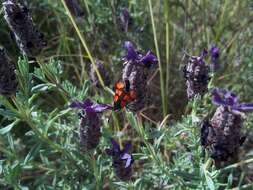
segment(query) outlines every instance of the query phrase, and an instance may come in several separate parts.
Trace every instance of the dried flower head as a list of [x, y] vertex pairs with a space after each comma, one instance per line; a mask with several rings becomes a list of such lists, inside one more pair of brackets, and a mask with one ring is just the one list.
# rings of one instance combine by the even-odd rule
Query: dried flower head
[[5, 96], [9, 96], [16, 93], [18, 83], [17, 82], [15, 72], [15, 67], [14, 65], [7, 56], [5, 50], [1, 48], [0, 49], [0, 94]]
[[209, 51], [211, 56], [210, 70], [213, 72], [217, 71], [219, 68], [219, 64], [220, 50], [217, 46], [213, 45]]
[[229, 91], [219, 89], [215, 88], [212, 92], [213, 96], [213, 103], [219, 106], [210, 121], [206, 121], [202, 124], [201, 133], [201, 143], [208, 151], [211, 157], [215, 160], [216, 166], [220, 166], [222, 162], [232, 161], [237, 158], [239, 148], [243, 143], [245, 139], [245, 136], [241, 134], [241, 129], [245, 115], [243, 112], [249, 111], [253, 111], [253, 104], [243, 103], [239, 103], [238, 98], [235, 94]]
[[100, 113], [106, 110], [112, 109], [113, 108], [109, 105], [105, 104], [98, 104], [93, 102], [89, 99], [88, 99], [83, 102], [76, 101], [72, 103], [71, 103], [70, 107], [73, 108], [81, 109], [82, 110], [80, 116], [81, 118], [79, 131], [81, 148], [84, 151], [88, 151], [96, 148], [99, 143], [99, 140], [101, 136], [100, 125], [101, 127], [101, 121], [99, 116], [99, 112]]
[[65, 0], [65, 2], [72, 15], [76, 17], [80, 17], [84, 16], [84, 12], [80, 4], [80, 1], [78, 0]]
[[128, 104], [127, 107], [129, 110], [134, 112], [139, 111], [144, 108], [146, 102], [147, 80], [148, 73], [151, 67], [155, 65], [157, 65], [158, 61], [154, 54], [152, 54], [150, 50], [145, 54], [143, 54], [137, 51], [136, 50], [131, 42], [127, 41], [126, 43], [125, 41], [124, 47], [126, 50], [126, 54], [123, 58], [124, 62], [125, 60], [122, 77], [122, 81], [129, 81], [130, 85], [130, 90], [134, 91], [136, 95], [136, 96], [135, 100]]
[[113, 164], [112, 164], [114, 168], [116, 176], [120, 179], [126, 181], [130, 179], [132, 174], [132, 167], [131, 167], [134, 161], [132, 155], [128, 153], [131, 147], [131, 144], [129, 143], [126, 144], [123, 149], [120, 149], [120, 145], [113, 139], [111, 139], [112, 147], [111, 149], [106, 149], [107, 154], [111, 156], [112, 156], [113, 162]]
[[188, 99], [191, 99], [199, 95], [204, 95], [207, 91], [209, 76], [208, 77], [209, 70], [204, 60], [204, 56], [208, 55], [207, 54], [207, 50], [205, 49], [204, 49], [201, 56], [189, 56], [188, 62], [187, 63], [184, 68], [183, 73], [184, 71], [184, 76], [186, 80], [187, 89], [187, 93]]
[[44, 39], [44, 35], [40, 32], [38, 30], [35, 26], [33, 22], [32, 18], [28, 9], [25, 5], [20, 2], [16, 0], [4, 0], [3, 3], [4, 17], [8, 24], [12, 32], [16, 42], [18, 46], [22, 53], [28, 56], [33, 57], [34, 57], [40, 53], [42, 49], [46, 46], [46, 42]]
[[[111, 80], [110, 75], [107, 69], [104, 65], [102, 61], [96, 60], [96, 66], [103, 80], [105, 85], [108, 86], [111, 84]], [[93, 65], [91, 65], [90, 69], [90, 73], [89, 73], [91, 81], [93, 85], [99, 88], [101, 88], [101, 86], [99, 80], [97, 76], [97, 74]]]

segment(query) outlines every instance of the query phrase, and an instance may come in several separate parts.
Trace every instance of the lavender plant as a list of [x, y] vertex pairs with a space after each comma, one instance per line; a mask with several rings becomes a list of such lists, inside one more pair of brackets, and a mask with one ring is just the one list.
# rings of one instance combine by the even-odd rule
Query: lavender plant
[[[57, 1], [42, 0], [24, 1], [5, 1], [0, 6], [0, 44], [5, 47], [10, 59], [6, 59], [5, 53], [0, 50], [0, 87], [7, 89], [0, 96], [0, 189], [188, 189], [212, 189], [252, 189], [252, 112], [252, 104], [243, 103], [231, 92], [216, 89], [210, 94], [210, 89], [215, 86], [236, 91], [245, 102], [252, 102], [252, 27], [252, 12], [249, 1], [165, 1], [102, 1], [98, 0], [70, 1], [65, 0]], [[113, 103], [112, 82], [129, 80], [129, 89], [137, 92], [137, 99], [125, 109], [118, 111], [111, 109]], [[187, 102], [183, 78], [180, 74], [182, 53], [182, 48], [196, 53], [201, 47], [212, 47], [207, 51], [209, 56], [190, 56], [185, 75], [189, 84], [191, 100]], [[20, 54], [16, 49], [11, 36], [22, 38], [24, 46]], [[43, 41], [36, 28], [47, 33], [47, 47], [42, 52]], [[31, 40], [37, 45], [33, 48], [26, 48], [24, 40]], [[126, 51], [123, 62], [120, 58], [123, 53], [121, 46], [125, 42]], [[209, 118], [200, 132], [199, 125], [204, 118]], [[73, 5], [80, 14], [85, 13], [81, 18], [73, 12]], [[17, 24], [12, 20], [14, 11], [18, 15]], [[212, 112], [211, 94], [213, 94], [213, 103], [218, 106]], [[101, 69], [96, 60], [101, 60], [105, 69]], [[146, 53], [142, 53], [138, 49], [151, 49]], [[108, 67], [112, 75], [104, 74]], [[10, 29], [18, 34], [10, 35]], [[28, 24], [32, 29], [24, 29]], [[147, 95], [152, 94], [151, 98], [147, 100]], [[118, 30], [123, 26], [124, 32]], [[29, 57], [37, 57], [35, 61]], [[92, 72], [88, 69], [91, 64]], [[80, 113], [76, 114], [76, 107]], [[70, 108], [71, 103], [75, 108]]]
[[246, 136], [241, 134], [242, 123], [245, 118], [245, 112], [253, 111], [253, 103], [240, 103], [238, 97], [232, 92], [215, 88], [212, 91], [213, 99], [213, 103], [219, 106], [216, 110], [213, 116], [210, 121], [210, 124], [207, 120], [203, 125], [201, 130], [202, 140], [201, 144], [209, 151], [210, 155], [215, 161], [216, 166], [219, 167], [221, 166], [222, 162], [227, 162], [232, 160], [237, 159], [239, 147], [244, 143]]

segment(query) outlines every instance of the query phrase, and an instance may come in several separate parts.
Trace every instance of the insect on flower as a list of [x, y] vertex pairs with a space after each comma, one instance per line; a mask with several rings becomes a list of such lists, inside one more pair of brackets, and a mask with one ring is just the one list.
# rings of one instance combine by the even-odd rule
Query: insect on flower
[[138, 112], [142, 110], [146, 105], [147, 101], [147, 79], [150, 72], [155, 66], [157, 66], [158, 61], [155, 55], [150, 51], [149, 51], [145, 54], [142, 53], [137, 50], [131, 42], [128, 41], [124, 43], [124, 48], [126, 51], [125, 55], [123, 58], [124, 63], [124, 67], [122, 71], [122, 80], [125, 81], [129, 81], [130, 87], [130, 89], [134, 91], [136, 95], [135, 96], [134, 100], [128, 101], [127, 107], [129, 111], [134, 112]]
[[114, 110], [119, 110], [125, 107], [127, 104], [136, 99], [136, 95], [135, 91], [131, 90], [130, 88], [130, 84], [129, 80], [125, 80], [125, 83], [121, 82], [117, 82], [114, 87], [114, 91], [115, 93], [113, 98], [114, 106]]

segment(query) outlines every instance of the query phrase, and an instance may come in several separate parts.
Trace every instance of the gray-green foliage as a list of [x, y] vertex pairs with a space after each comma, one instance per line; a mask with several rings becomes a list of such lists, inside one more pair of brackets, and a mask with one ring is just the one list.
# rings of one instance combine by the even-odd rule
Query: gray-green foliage
[[[105, 113], [102, 117], [103, 121], [102, 136], [100, 143], [96, 150], [88, 154], [80, 151], [78, 132], [79, 118], [76, 111], [69, 108], [69, 103], [75, 100], [83, 100], [87, 98], [104, 103], [112, 103], [112, 95], [106, 91], [96, 89], [91, 86], [87, 73], [90, 62], [66, 12], [60, 1], [42, 0], [31, 0], [28, 4], [32, 11], [34, 20], [41, 30], [45, 33], [48, 40], [48, 46], [35, 62], [21, 56], [10, 36], [4, 19], [0, 16], [0, 42], [8, 51], [14, 60], [18, 60], [16, 65], [19, 84], [18, 92], [15, 97], [0, 97], [0, 189], [98, 189], [108, 188], [115, 189], [253, 189], [252, 172], [250, 168], [252, 161], [252, 143], [246, 147], [242, 147], [241, 164], [236, 163], [226, 168], [216, 169], [199, 144], [199, 127], [202, 119], [211, 114], [214, 108], [211, 104], [209, 93], [202, 99], [197, 99], [192, 103], [186, 103], [184, 81], [181, 74], [183, 50], [195, 55], [199, 54], [204, 47], [210, 47], [212, 43], [216, 43], [222, 50], [220, 60], [221, 68], [215, 75], [210, 86], [224, 87], [237, 92], [244, 101], [253, 101], [252, 78], [253, 71], [252, 22], [252, 2], [248, 0], [242, 1], [205, 1], [163, 1], [152, 1], [157, 34], [158, 44], [160, 48], [163, 75], [166, 80], [166, 97], [169, 116], [162, 118], [159, 80], [156, 76], [151, 84], [155, 98], [151, 100], [152, 105], [159, 110], [154, 119], [151, 108], [147, 116], [155, 120], [155, 124], [127, 111], [122, 111], [124, 122], [120, 121], [121, 116], [115, 116], [109, 123], [110, 113]], [[83, 0], [81, 4], [85, 11], [85, 16], [77, 21], [80, 31], [85, 37], [93, 56], [104, 61], [115, 75], [111, 80], [118, 81], [122, 67], [120, 59], [122, 55], [122, 45], [125, 40], [132, 40], [143, 50], [151, 49], [155, 52], [152, 28], [147, 0], [114, 1], [90, 0]], [[111, 163], [111, 159], [105, 154], [105, 149], [110, 146], [109, 137], [119, 138], [132, 141], [135, 162], [133, 180], [129, 182], [122, 182], [115, 177]], [[127, 34], [119, 30], [117, 18], [122, 7], [128, 7], [134, 23]], [[252, 140], [252, 127], [253, 115], [249, 114], [244, 124], [244, 131], [248, 133], [248, 138]], [[169, 62], [166, 64], [166, 35], [169, 35]], [[166, 18], [170, 29], [166, 32]], [[165, 16], [165, 11], [169, 11], [169, 17]], [[168, 3], [167, 9], [163, 3]], [[119, 120], [118, 125], [115, 118]]]

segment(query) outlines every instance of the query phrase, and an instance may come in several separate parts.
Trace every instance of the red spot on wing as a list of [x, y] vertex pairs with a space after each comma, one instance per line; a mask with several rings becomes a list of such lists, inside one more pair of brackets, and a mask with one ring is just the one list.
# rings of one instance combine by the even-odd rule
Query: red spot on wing
[[123, 82], [117, 82], [115, 85], [115, 90], [119, 90], [119, 89], [123, 90], [125, 86]]
[[136, 99], [136, 92], [132, 90], [128, 92], [126, 88], [126, 87], [123, 82], [117, 82], [114, 87], [114, 91], [115, 93], [113, 97], [114, 105], [114, 109], [116, 110], [124, 108], [127, 104]]

